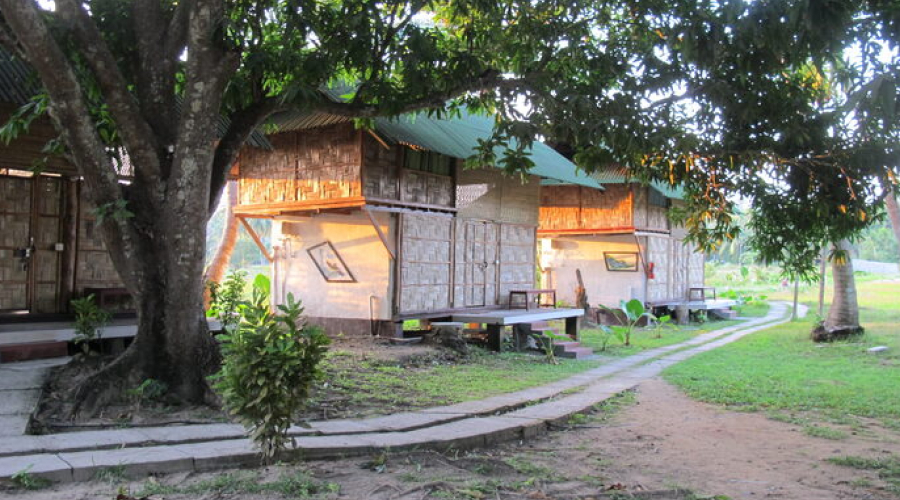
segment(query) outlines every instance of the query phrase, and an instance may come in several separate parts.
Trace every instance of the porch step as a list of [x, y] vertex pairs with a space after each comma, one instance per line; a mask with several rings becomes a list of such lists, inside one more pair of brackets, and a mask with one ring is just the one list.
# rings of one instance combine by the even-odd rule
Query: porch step
[[724, 320], [732, 320], [738, 318], [738, 312], [734, 310], [730, 309], [717, 309], [708, 311], [710, 314]]
[[591, 348], [581, 346], [580, 342], [574, 341], [559, 341], [554, 343], [554, 353], [557, 357], [575, 359], [582, 359], [586, 357], [591, 356], [594, 354]]
[[579, 359], [583, 359], [590, 356], [592, 356], [595, 354], [591, 348], [583, 347], [572, 347], [561, 351], [555, 351], [555, 355], [560, 358]]

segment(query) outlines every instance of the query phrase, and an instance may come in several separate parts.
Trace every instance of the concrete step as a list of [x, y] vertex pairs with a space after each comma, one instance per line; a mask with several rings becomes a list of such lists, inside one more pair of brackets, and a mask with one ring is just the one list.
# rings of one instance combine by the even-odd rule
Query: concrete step
[[728, 320], [732, 320], [738, 318], [738, 312], [730, 309], [717, 309], [708, 311], [710, 314], [721, 319]]
[[590, 356], [593, 356], [593, 351], [591, 348], [583, 347], [574, 347], [563, 351], [554, 353], [557, 357], [573, 359], [583, 359]]

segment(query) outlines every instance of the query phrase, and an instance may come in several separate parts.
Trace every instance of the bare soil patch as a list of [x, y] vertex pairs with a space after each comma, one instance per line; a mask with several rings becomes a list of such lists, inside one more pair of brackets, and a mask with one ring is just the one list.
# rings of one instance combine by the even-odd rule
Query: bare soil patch
[[[874, 457], [900, 453], [900, 432], [882, 428], [873, 422], [842, 429], [849, 437], [838, 441], [808, 436], [799, 425], [771, 420], [762, 414], [735, 412], [691, 400], [660, 378], [643, 383], [634, 394], [620, 397], [588, 416], [573, 418], [569, 425], [535, 440], [509, 443], [470, 452], [416, 452], [311, 462], [260, 469], [211, 474], [182, 474], [131, 482], [113, 476], [85, 484], [55, 486], [38, 492], [0, 492], [0, 497], [24, 500], [47, 500], [113, 498], [118, 488], [156, 500], [229, 498], [235, 500], [297, 498], [398, 500], [445, 499], [518, 499], [557, 500], [627, 498], [683, 500], [703, 498], [760, 499], [894, 499], [873, 472], [851, 469], [826, 462], [829, 457], [856, 455]], [[303, 495], [283, 495], [282, 486], [307, 482], [314, 485]], [[232, 484], [215, 489], [212, 484]]]

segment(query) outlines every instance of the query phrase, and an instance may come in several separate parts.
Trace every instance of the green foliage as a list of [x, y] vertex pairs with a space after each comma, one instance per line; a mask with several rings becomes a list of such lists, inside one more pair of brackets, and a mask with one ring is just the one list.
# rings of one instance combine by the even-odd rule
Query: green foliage
[[155, 478], [151, 478], [144, 482], [140, 491], [134, 493], [136, 497], [147, 497], [156, 495], [165, 496], [176, 494], [196, 496], [203, 496], [212, 494], [215, 496], [249, 494], [276, 494], [285, 498], [296, 499], [305, 499], [328, 493], [337, 493], [340, 489], [336, 483], [325, 483], [318, 481], [301, 471], [285, 471], [276, 479], [272, 481], [264, 481], [259, 472], [253, 471], [240, 471], [221, 474], [208, 479], [204, 479], [184, 486], [173, 486], [161, 483]]
[[137, 404], [149, 401], [153, 401], [161, 399], [168, 392], [168, 387], [166, 383], [155, 379], [149, 378], [151, 379], [146, 379], [137, 386], [126, 391], [126, 394], [133, 398]]
[[127, 200], [120, 199], [115, 201], [99, 205], [94, 210], [96, 221], [98, 225], [102, 224], [107, 218], [117, 221], [123, 221], [134, 217], [134, 213], [127, 209]]
[[91, 351], [88, 342], [95, 340], [99, 340], [101, 336], [100, 332], [102, 328], [108, 324], [112, 317], [110, 313], [104, 310], [97, 305], [94, 295], [90, 294], [80, 299], [72, 299], [71, 304], [75, 314], [75, 325], [74, 323], [75, 335], [73, 341], [76, 345], [80, 345], [85, 355]]
[[757, 295], [739, 290], [732, 289], [720, 293], [718, 297], [734, 300], [738, 304], [732, 307], [738, 314], [742, 314], [746, 306], [760, 306], [767, 303], [768, 296], [764, 294], [757, 294]]
[[34, 476], [29, 472], [33, 467], [32, 463], [25, 468], [13, 474], [10, 478], [12, 484], [16, 487], [27, 490], [38, 490], [50, 486], [51, 482], [46, 479]]
[[603, 342], [601, 350], [605, 350], [610, 334], [622, 341], [626, 347], [631, 345], [631, 336], [638, 323], [644, 318], [649, 322], [654, 322], [659, 320], [652, 313], [646, 310], [642, 302], [636, 299], [632, 299], [628, 301], [621, 301], [619, 311], [624, 314], [619, 315], [613, 310], [601, 305], [599, 307], [611, 312], [618, 317], [624, 316], [624, 324], [608, 326], [606, 325], [600, 325], [600, 329], [604, 332], [607, 340]]
[[237, 270], [228, 274], [221, 284], [210, 281], [207, 285], [210, 292], [210, 306], [207, 312], [207, 317], [212, 317], [218, 319], [224, 331], [231, 331], [240, 323], [240, 309], [246, 284], [247, 272], [242, 270]]
[[225, 408], [247, 428], [251, 438], [261, 450], [264, 461], [270, 461], [289, 443], [288, 432], [294, 416], [308, 397], [310, 389], [321, 373], [319, 365], [327, 350], [329, 339], [319, 327], [306, 325], [302, 317], [303, 308], [292, 294], [288, 295], [286, 304], [278, 306], [279, 314], [273, 314], [268, 305], [268, 289], [266, 281], [257, 279], [254, 284], [251, 300], [241, 307], [241, 321], [236, 329], [221, 336], [223, 360], [222, 368], [213, 378], [215, 388], [222, 397]]

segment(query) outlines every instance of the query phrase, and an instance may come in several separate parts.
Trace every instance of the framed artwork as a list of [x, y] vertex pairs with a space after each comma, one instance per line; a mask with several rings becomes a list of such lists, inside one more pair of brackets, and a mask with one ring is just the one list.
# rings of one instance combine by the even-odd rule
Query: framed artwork
[[604, 252], [604, 257], [607, 270], [614, 272], [636, 272], [638, 269], [638, 261], [639, 257], [637, 252]]
[[330, 241], [327, 241], [310, 247], [307, 251], [323, 277], [328, 282], [337, 282], [354, 283], [356, 280]]

